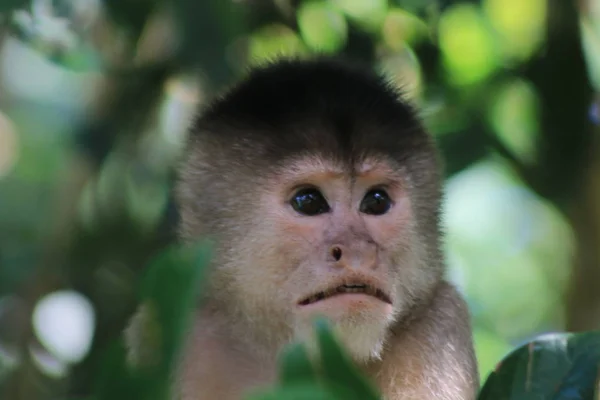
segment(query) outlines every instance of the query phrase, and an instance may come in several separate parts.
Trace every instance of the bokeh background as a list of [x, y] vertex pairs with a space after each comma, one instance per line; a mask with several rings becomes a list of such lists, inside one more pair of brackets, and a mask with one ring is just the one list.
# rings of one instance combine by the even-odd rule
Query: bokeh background
[[0, 399], [82, 398], [93, 391], [95, 380], [105, 366], [102, 357], [121, 332], [139, 302], [138, 282], [148, 265], [172, 240], [176, 215], [170, 194], [174, 164], [182, 147], [189, 121], [197, 107], [243, 76], [249, 67], [282, 55], [335, 54], [368, 63], [402, 87], [420, 109], [446, 160], [445, 229], [449, 276], [466, 296], [472, 314], [477, 354], [483, 379], [508, 351], [542, 333], [600, 329], [600, 98], [600, 0], [591, 0], [119, 0], [0, 0]]

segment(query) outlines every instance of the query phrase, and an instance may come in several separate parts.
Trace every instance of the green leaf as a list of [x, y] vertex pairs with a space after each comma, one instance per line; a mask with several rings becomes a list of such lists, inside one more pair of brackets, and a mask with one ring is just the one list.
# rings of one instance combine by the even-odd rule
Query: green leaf
[[305, 347], [299, 343], [294, 343], [285, 348], [282, 353], [280, 364], [280, 381], [282, 385], [287, 385], [305, 383], [317, 383], [317, 374], [309, 358]]
[[135, 398], [141, 391], [140, 381], [133, 378], [126, 366], [126, 352], [122, 343], [118, 341], [109, 346], [104, 352], [103, 362], [98, 374], [97, 378], [93, 385], [93, 400], [124, 399]]
[[148, 274], [143, 282], [142, 294], [145, 300], [150, 302], [155, 308], [158, 322], [162, 329], [162, 351], [165, 358], [163, 366], [165, 373], [170, 368], [178, 346], [185, 333], [200, 287], [202, 277], [210, 256], [208, 244], [204, 243], [197, 247], [175, 247], [166, 251], [157, 257], [149, 268]]
[[323, 372], [326, 378], [326, 383], [340, 398], [349, 399], [372, 400], [379, 400], [380, 397], [375, 389], [367, 380], [362, 373], [345, 353], [335, 339], [327, 323], [323, 320], [319, 320], [316, 325], [321, 354], [321, 359], [323, 368]]
[[329, 2], [311, 0], [302, 4], [297, 12], [298, 27], [301, 35], [307, 46], [314, 50], [333, 53], [341, 49], [345, 44], [347, 37], [347, 25], [344, 16]]
[[579, 334], [555, 334], [543, 336], [530, 343], [519, 348], [503, 360], [489, 377], [483, 387], [479, 396], [478, 400], [523, 400], [527, 399], [552, 400], [589, 400], [593, 399], [600, 361], [600, 332], [588, 332]]

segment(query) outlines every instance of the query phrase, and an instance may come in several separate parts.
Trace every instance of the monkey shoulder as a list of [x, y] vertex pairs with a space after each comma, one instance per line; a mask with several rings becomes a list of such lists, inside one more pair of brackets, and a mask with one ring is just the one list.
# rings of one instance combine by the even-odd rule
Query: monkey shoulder
[[455, 287], [446, 282], [441, 282], [430, 301], [419, 309], [411, 319], [401, 322], [393, 329], [388, 345], [388, 350], [373, 375], [387, 400], [437, 399], [442, 400], [469, 400], [475, 398], [479, 382], [476, 361], [472, 341], [470, 318], [466, 303]]

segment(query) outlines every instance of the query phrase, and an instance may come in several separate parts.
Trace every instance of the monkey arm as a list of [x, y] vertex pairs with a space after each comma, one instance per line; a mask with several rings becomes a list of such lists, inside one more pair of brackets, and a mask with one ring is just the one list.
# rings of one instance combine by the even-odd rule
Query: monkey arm
[[424, 313], [410, 323], [408, 330], [403, 325], [390, 341], [390, 350], [378, 366], [372, 370], [372, 375], [379, 386], [386, 400], [424, 400], [428, 399], [445, 400], [468, 400], [475, 399], [479, 383], [476, 361], [472, 341], [472, 335], [467, 306], [454, 287], [444, 281], [438, 289], [429, 307], [425, 307]]

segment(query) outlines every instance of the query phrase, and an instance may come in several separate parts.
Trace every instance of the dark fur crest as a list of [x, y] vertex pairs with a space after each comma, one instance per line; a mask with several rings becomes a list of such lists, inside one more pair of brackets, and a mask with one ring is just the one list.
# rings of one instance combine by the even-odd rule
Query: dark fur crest
[[413, 108], [402, 100], [398, 90], [370, 71], [356, 66], [329, 59], [304, 60], [281, 60], [250, 72], [245, 80], [208, 106], [195, 124], [196, 135], [208, 132], [214, 133], [213, 139], [231, 144], [246, 141], [260, 146], [261, 153], [273, 163], [293, 155], [319, 152], [347, 163], [355, 162], [367, 155], [383, 155], [391, 157], [400, 164], [417, 153], [432, 153], [431, 142], [424, 132]]

